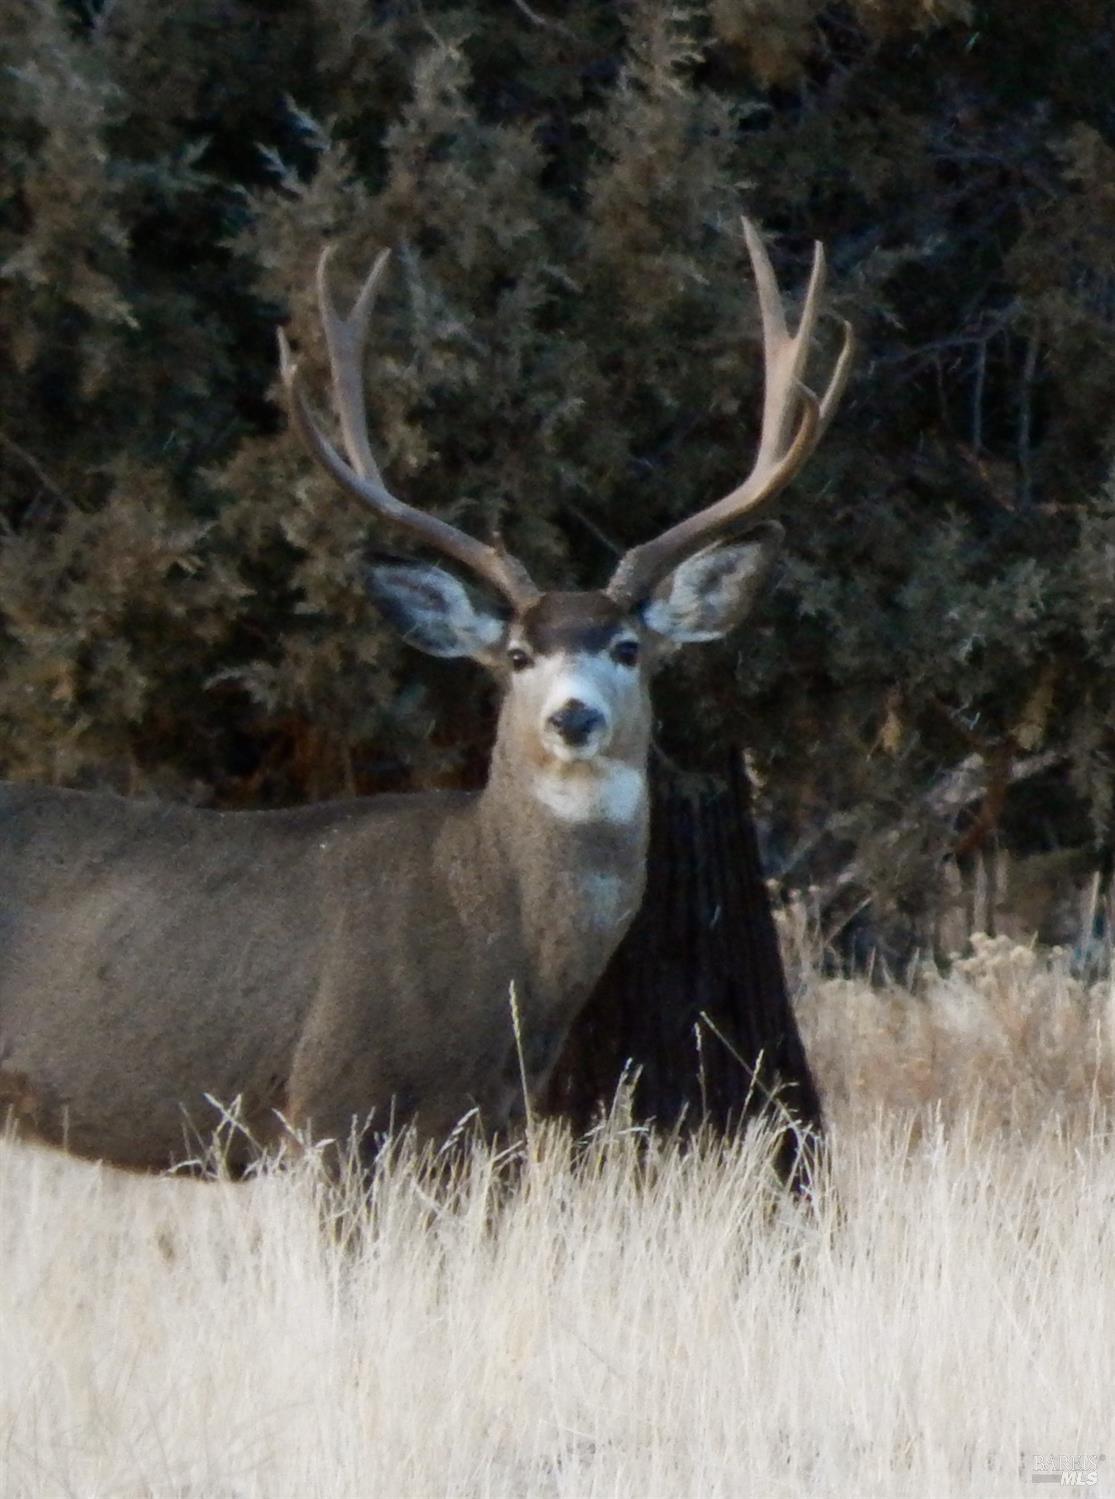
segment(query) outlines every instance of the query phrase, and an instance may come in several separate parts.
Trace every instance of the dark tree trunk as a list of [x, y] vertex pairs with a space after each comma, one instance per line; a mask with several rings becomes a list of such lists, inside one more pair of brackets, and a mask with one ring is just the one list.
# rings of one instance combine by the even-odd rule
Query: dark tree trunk
[[[646, 896], [639, 915], [575, 1025], [550, 1088], [547, 1107], [583, 1129], [611, 1102], [623, 1077], [633, 1075], [632, 1105], [637, 1120], [687, 1128], [704, 1122], [727, 1132], [769, 1109], [772, 1118], [785, 1120], [785, 1109], [819, 1141], [823, 1123], [820, 1103], [790, 1004], [767, 890], [760, 866], [747, 779], [740, 754], [734, 754], [726, 779], [657, 770], [653, 777], [652, 825]], [[813, 1150], [799, 1160], [800, 1135], [787, 1125], [780, 1137], [777, 1165], [785, 1181], [801, 1186]]]

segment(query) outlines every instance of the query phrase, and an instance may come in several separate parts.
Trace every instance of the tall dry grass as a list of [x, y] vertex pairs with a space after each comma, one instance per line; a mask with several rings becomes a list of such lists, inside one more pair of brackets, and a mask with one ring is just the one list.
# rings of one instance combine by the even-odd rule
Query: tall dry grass
[[945, 970], [930, 962], [915, 966], [902, 982], [876, 975], [874, 982], [820, 977], [808, 954], [799, 960], [798, 1019], [830, 1113], [847, 1122], [859, 1122], [880, 1110], [933, 1111], [950, 1121], [973, 1116], [981, 1129], [1006, 1129], [1028, 1135], [1054, 1120], [1072, 1132], [1089, 1132], [1115, 1108], [1115, 980], [1110, 976], [1089, 980], [1076, 975], [1066, 950], [1040, 948], [978, 933], [971, 936], [968, 955], [955, 958]]
[[1019, 1454], [1109, 1452], [1115, 1379], [1115, 1160], [1106, 1130], [1112, 1059], [1109, 991], [1076, 983], [1063, 959], [981, 944], [950, 976], [916, 974], [913, 993], [814, 978], [800, 997], [801, 1018], [835, 1119], [828, 1172], [811, 1201], [791, 1205], [775, 1189], [761, 1137], [682, 1151], [611, 1122], [575, 1162], [560, 1131], [541, 1131], [515, 1189], [502, 1188], [499, 1163], [478, 1149], [438, 1198], [403, 1147], [388, 1163], [366, 1208], [325, 1193], [307, 1164], [238, 1186], [129, 1178], [28, 1147], [0, 1146], [0, 1492], [5, 1499], [127, 1496], [187, 1499], [340, 1499], [344, 1496], [543, 1496], [1024, 1495]]

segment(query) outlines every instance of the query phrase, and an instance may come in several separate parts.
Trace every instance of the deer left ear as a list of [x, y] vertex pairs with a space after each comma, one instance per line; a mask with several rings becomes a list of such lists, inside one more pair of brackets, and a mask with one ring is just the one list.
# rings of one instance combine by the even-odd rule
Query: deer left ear
[[770, 522], [761, 532], [740, 543], [713, 547], [686, 560], [661, 582], [643, 610], [643, 623], [667, 642], [676, 645], [709, 641], [724, 636], [740, 623], [753, 608], [763, 590], [780, 549], [784, 533], [781, 526]]

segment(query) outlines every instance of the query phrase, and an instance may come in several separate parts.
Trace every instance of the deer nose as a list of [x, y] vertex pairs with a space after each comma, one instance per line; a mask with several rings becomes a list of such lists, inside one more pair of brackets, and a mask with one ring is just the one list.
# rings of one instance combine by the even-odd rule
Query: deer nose
[[604, 726], [604, 717], [602, 713], [576, 699], [570, 699], [549, 717], [548, 724], [557, 732], [567, 745], [574, 747], [583, 746], [592, 734]]

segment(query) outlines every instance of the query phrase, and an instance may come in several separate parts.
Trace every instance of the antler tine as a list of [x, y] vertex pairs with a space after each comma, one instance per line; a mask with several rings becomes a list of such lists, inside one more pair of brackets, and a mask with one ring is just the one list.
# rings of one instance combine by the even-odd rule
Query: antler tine
[[334, 247], [329, 245], [323, 248], [318, 261], [316, 275], [320, 316], [328, 351], [336, 403], [346, 452], [352, 466], [359, 475], [382, 485], [382, 477], [370, 446], [363, 386], [363, 360], [369, 326], [379, 282], [390, 258], [390, 249], [384, 249], [379, 252], [347, 319], [338, 314], [329, 281], [328, 270]]
[[854, 345], [852, 326], [843, 321], [844, 339], [835, 367], [820, 400], [803, 382], [802, 378], [819, 312], [827, 272], [822, 244], [815, 245], [810, 278], [797, 331], [789, 334], [784, 305], [766, 247], [755, 225], [745, 217], [742, 225], [756, 284], [764, 349], [764, 393], [761, 436], [754, 466], [745, 481], [722, 499], [676, 524], [653, 540], [627, 552], [608, 585], [609, 595], [630, 605], [646, 598], [653, 586], [686, 557], [717, 540], [740, 519], [784, 488], [804, 463], [832, 419], [849, 374]]
[[824, 435], [835, 414], [849, 377], [856, 347], [854, 326], [847, 319], [840, 319], [842, 334], [841, 350], [827, 388], [820, 402], [820, 410], [816, 438], [817, 442]]
[[826, 276], [825, 254], [821, 242], [815, 242], [810, 277], [797, 332], [791, 336], [788, 331], [783, 303], [766, 247], [751, 221], [743, 218], [744, 233], [756, 282], [764, 347], [764, 398], [760, 445], [755, 466], [760, 469], [786, 450], [797, 405], [795, 397], [800, 385], [814, 330]]
[[384, 250], [379, 253], [347, 319], [338, 313], [327, 273], [332, 249], [327, 246], [318, 260], [317, 279], [319, 307], [329, 355], [335, 401], [348, 462], [343, 458], [312, 415], [299, 379], [298, 366], [282, 328], [278, 332], [281, 376], [293, 423], [308, 451], [343, 488], [369, 505], [376, 514], [421, 542], [473, 571], [520, 611], [541, 595], [524, 566], [501, 546], [486, 545], [440, 519], [399, 500], [386, 487], [370, 446], [364, 400], [363, 358], [376, 292], [391, 252]]

